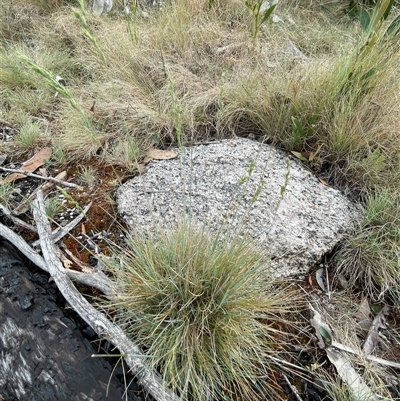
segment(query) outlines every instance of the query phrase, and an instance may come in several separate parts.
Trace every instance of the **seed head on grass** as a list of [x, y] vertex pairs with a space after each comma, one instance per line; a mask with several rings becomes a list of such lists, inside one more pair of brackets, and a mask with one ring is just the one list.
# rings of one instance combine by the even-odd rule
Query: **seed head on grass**
[[283, 347], [282, 332], [277, 328], [283, 319], [281, 313], [289, 308], [288, 296], [274, 288], [272, 279], [266, 279], [265, 268], [266, 257], [245, 240], [225, 240], [203, 228], [193, 227], [187, 221], [167, 230], [159, 230], [129, 237], [126, 249], [105, 261], [113, 276], [118, 290], [108, 306], [118, 323], [134, 341], [144, 348], [152, 366], [160, 370], [165, 380], [185, 400], [212, 400], [227, 396], [233, 399], [264, 400], [267, 393], [272, 395], [274, 399], [281, 399], [275, 393], [269, 377], [271, 362], [267, 357]]

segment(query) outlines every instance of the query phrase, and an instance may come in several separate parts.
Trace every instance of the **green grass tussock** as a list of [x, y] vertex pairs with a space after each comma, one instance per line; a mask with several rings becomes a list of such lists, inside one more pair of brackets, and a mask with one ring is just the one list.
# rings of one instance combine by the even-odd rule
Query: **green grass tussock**
[[125, 250], [104, 261], [112, 273], [118, 291], [109, 304], [109, 309], [116, 320], [133, 339], [146, 349], [146, 355], [153, 366], [159, 369], [170, 386], [181, 394], [182, 399], [213, 400], [223, 396], [256, 400], [265, 398], [265, 394], [270, 394], [275, 399], [280, 399], [268, 382], [272, 364], [269, 358], [279, 348], [283, 349], [285, 336], [279, 329], [285, 321], [283, 313], [296, 308], [294, 296], [278, 290], [266, 269], [267, 260], [264, 254], [245, 241], [233, 240], [229, 242], [203, 228], [191, 226], [190, 222], [184, 222], [176, 227], [151, 233], [136, 233], [129, 237]]
[[355, 234], [346, 240], [337, 256], [339, 263], [338, 274], [343, 274], [347, 280], [350, 287], [360, 283], [362, 289], [370, 295], [372, 299], [381, 300], [388, 294], [395, 306], [399, 307], [399, 291], [400, 285], [399, 262], [400, 224], [400, 206], [398, 193], [386, 190], [369, 194], [366, 203], [366, 211], [364, 219]]

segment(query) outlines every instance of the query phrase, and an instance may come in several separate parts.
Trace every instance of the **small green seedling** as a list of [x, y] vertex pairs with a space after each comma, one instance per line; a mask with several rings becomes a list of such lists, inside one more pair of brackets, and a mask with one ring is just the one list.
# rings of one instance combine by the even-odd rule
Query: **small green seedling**
[[272, 1], [270, 6], [269, 1], [263, 0], [246, 0], [245, 4], [252, 14], [253, 19], [252, 20], [252, 36], [255, 41], [258, 34], [260, 28], [262, 24], [266, 22], [271, 16], [277, 5], [278, 1]]
[[321, 106], [313, 116], [310, 119], [304, 126], [302, 122], [299, 118], [293, 116], [291, 117], [293, 125], [293, 130], [292, 143], [293, 147], [302, 147], [307, 139], [311, 137], [314, 133], [315, 125], [320, 115], [322, 108]]
[[83, 211], [83, 209], [79, 204], [66, 190], [59, 186], [56, 186], [56, 187], [69, 202], [72, 203], [75, 208], [80, 211]]
[[[182, 101], [177, 95], [175, 89], [174, 82], [170, 74], [168, 72], [168, 90], [172, 100], [172, 110], [174, 126], [176, 134], [177, 141], [179, 149], [182, 149], [183, 145], [182, 140], [183, 129], [182, 131], [183, 121], [182, 117], [183, 113]], [[188, 95], [185, 94], [183, 98], [184, 98]]]

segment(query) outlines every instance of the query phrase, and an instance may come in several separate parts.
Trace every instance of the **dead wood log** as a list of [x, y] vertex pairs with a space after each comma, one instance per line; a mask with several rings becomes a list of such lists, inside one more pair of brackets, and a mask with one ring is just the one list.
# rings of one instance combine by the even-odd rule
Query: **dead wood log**
[[[6, 239], [11, 243], [26, 257], [37, 266], [50, 274], [49, 269], [43, 257], [29, 246], [22, 238], [9, 228], [0, 223], [0, 235]], [[86, 273], [65, 269], [63, 269], [70, 279], [82, 284], [93, 287], [101, 291], [106, 295], [108, 295], [114, 292], [111, 280], [106, 275], [100, 271], [93, 273]]]
[[[48, 278], [45, 272], [34, 271], [22, 261], [15, 248], [8, 242], [0, 237], [0, 400], [39, 401], [134, 401], [144, 400], [141, 396], [137, 398], [135, 392], [140, 389], [136, 382], [128, 386], [122, 382], [120, 375], [125, 375], [123, 365], [118, 363], [113, 367], [103, 358], [92, 358], [93, 352], [102, 352], [98, 346], [94, 346], [89, 342], [97, 340], [95, 333], [83, 322], [75, 321], [69, 312], [67, 317], [56, 300], [58, 292], [54, 283], [47, 283]], [[106, 347], [108, 343], [102, 342]]]
[[44, 209], [44, 203], [42, 191], [38, 191], [37, 198], [34, 202], [33, 209], [33, 214], [38, 230], [43, 255], [51, 275], [65, 299], [84, 321], [91, 326], [94, 331], [100, 336], [105, 338], [116, 346], [121, 352], [125, 360], [132, 372], [137, 378], [139, 383], [154, 397], [159, 401], [178, 401], [179, 397], [167, 388], [161, 377], [150, 369], [145, 363], [145, 357], [141, 350], [134, 344], [129, 339], [119, 326], [112, 323], [100, 312], [91, 305], [79, 292], [74, 286], [69, 278], [56, 254], [54, 245], [51, 239], [51, 228]]

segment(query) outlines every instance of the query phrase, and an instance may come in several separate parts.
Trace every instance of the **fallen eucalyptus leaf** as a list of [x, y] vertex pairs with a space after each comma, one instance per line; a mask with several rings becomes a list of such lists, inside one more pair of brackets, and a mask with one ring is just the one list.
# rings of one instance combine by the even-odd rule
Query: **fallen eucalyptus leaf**
[[372, 353], [374, 349], [378, 348], [382, 342], [379, 333], [379, 329], [387, 329], [386, 322], [386, 318], [388, 315], [390, 309], [388, 305], [385, 305], [374, 319], [369, 330], [367, 337], [363, 347], [363, 351], [366, 356]]
[[321, 326], [319, 330], [321, 335], [324, 339], [325, 344], [328, 346], [332, 345], [332, 338], [330, 334], [325, 328]]
[[344, 382], [348, 385], [356, 399], [359, 400], [373, 401], [378, 400], [376, 396], [363, 380], [359, 374], [355, 370], [347, 358], [346, 358], [338, 351], [331, 347], [326, 349], [327, 356], [330, 361], [335, 367], [339, 375]]
[[[28, 160], [22, 164], [21, 169], [29, 173], [33, 173], [37, 169], [45, 164], [46, 160], [47, 160], [51, 157], [52, 151], [50, 147], [45, 147]], [[23, 174], [19, 173], [14, 173], [5, 178], [4, 182], [12, 182], [22, 178], [27, 177]]]
[[354, 315], [354, 316], [357, 320], [358, 325], [364, 330], [369, 330], [372, 321], [371, 316], [371, 311], [369, 303], [367, 298], [364, 298], [361, 303], [357, 311]]
[[156, 149], [153, 148], [148, 151], [146, 156], [142, 163], [146, 164], [153, 159], [158, 160], [164, 160], [171, 159], [177, 157], [178, 153], [174, 151], [170, 150], [166, 150]]
[[325, 270], [324, 268], [321, 268], [316, 271], [316, 280], [322, 291], [327, 292], [324, 283], [323, 278]]

